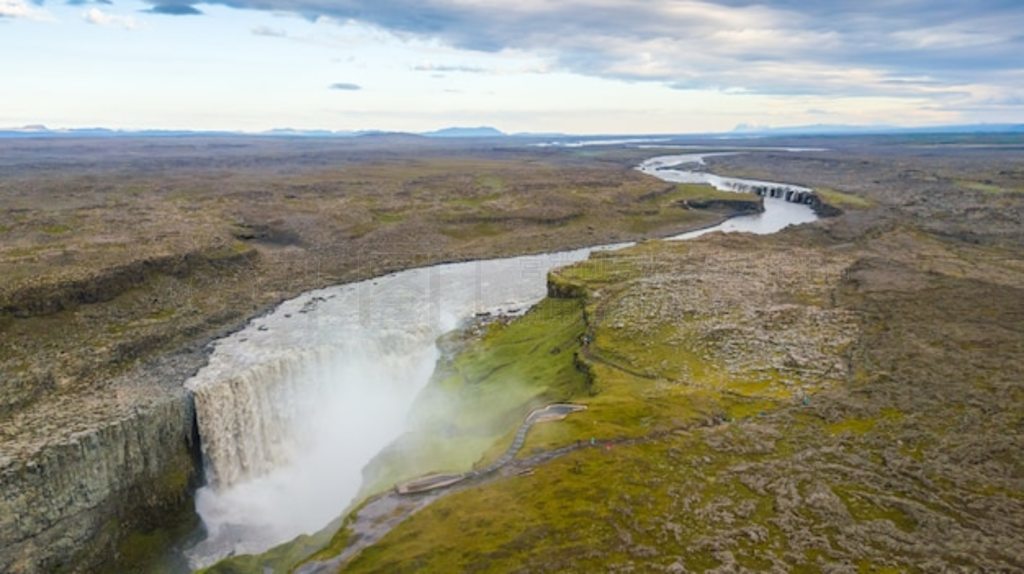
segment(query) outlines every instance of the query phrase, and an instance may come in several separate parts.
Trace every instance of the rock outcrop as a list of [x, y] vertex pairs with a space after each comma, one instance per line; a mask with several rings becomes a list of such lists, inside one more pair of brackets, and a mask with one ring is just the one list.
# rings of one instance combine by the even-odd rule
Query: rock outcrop
[[104, 392], [65, 396], [41, 402], [5, 422], [0, 460], [0, 571], [16, 574], [63, 572], [122, 571], [126, 554], [137, 555], [140, 549], [130, 548], [130, 534], [174, 527], [172, 516], [187, 522], [192, 514], [191, 494], [199, 484], [201, 474], [192, 397], [180, 384], [160, 383], [175, 380], [182, 369], [194, 368], [198, 356], [177, 356], [114, 381]]

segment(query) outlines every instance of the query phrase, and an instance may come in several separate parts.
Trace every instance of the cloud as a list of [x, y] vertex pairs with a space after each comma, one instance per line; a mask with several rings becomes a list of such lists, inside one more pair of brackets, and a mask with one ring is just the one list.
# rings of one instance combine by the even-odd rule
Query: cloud
[[156, 3], [147, 11], [150, 13], [164, 15], [180, 16], [193, 15], [200, 15], [203, 13], [191, 4], [185, 3]]
[[[486, 0], [378, 0], [372, 3], [349, 0], [208, 0], [229, 6], [295, 13], [311, 19], [325, 16], [337, 21], [358, 20], [404, 35], [434, 38], [459, 48], [489, 52], [511, 49], [531, 51], [547, 56], [558, 69], [596, 76], [768, 93], [832, 93], [842, 85], [885, 95], [904, 95], [916, 86], [906, 78], [925, 77], [954, 86], [981, 72], [1021, 67], [1019, 54], [1024, 52], [1024, 14], [1018, 0], [993, 0], [965, 3], [958, 0], [847, 1], [751, 0], [646, 0], [642, 2], [606, 0], [576, 0], [572, 2], [522, 0], [513, 4]], [[158, 6], [195, 10], [189, 0], [162, 0]], [[470, 66], [436, 66], [421, 71], [471, 72]], [[934, 86], [922, 85], [922, 96]], [[852, 71], [844, 83], [841, 72]]]
[[338, 83], [334, 83], [328, 87], [332, 90], [347, 91], [357, 91], [363, 88], [359, 85], [354, 83], [342, 82]]
[[[1019, 0], [859, 0], [822, 0], [814, 3], [803, 0], [619, 0], [519, 0], [513, 3], [490, 0], [206, 0], [202, 3], [299, 15], [314, 22], [321, 18], [336, 22], [358, 21], [407, 37], [430, 39], [452, 47], [483, 52], [522, 51], [542, 57], [550, 70], [631, 81], [657, 82], [677, 88], [729, 90], [746, 93], [815, 95], [864, 95], [905, 98], [926, 98], [979, 86], [1009, 90], [1016, 88], [1001, 78], [1008, 72], [1024, 70], [1020, 54], [1024, 53], [1024, 13]], [[194, 0], [148, 0], [154, 12], [166, 14], [197, 14]], [[474, 66], [424, 64], [413, 69], [426, 72], [480, 73]], [[24, 0], [0, 0], [0, 6], [25, 6]]]
[[127, 30], [132, 30], [138, 27], [138, 23], [133, 17], [113, 14], [105, 12], [97, 8], [93, 7], [82, 14], [82, 18], [88, 23], [101, 26], [121, 28]]
[[414, 71], [441, 73], [485, 73], [489, 71], [486, 68], [480, 67], [461, 65], [437, 65], [428, 62], [419, 64], [412, 67]]
[[48, 13], [44, 11], [29, 5], [25, 0], [0, 0], [0, 19], [21, 19], [42, 21], [53, 19]]
[[267, 37], [284, 38], [289, 36], [284, 29], [272, 28], [268, 26], [259, 26], [252, 29], [251, 32], [253, 35]]

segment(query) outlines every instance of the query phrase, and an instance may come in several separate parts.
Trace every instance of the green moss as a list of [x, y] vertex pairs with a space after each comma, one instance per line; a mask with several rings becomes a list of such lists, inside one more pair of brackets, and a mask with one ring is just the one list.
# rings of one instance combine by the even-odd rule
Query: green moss
[[504, 178], [500, 176], [491, 174], [477, 176], [476, 182], [478, 186], [495, 192], [495, 194], [490, 197], [493, 197], [502, 192], [506, 189], [506, 182]]
[[814, 190], [817, 195], [826, 203], [833, 206], [841, 208], [865, 208], [870, 207], [874, 204], [869, 200], [865, 198], [826, 187], [822, 187]]
[[6, 257], [18, 258], [25, 257], [31, 257], [50, 250], [54, 248], [54, 246], [48, 245], [36, 245], [36, 246], [12, 248], [3, 252]]
[[485, 222], [454, 225], [449, 225], [441, 228], [441, 233], [446, 236], [456, 239], [463, 240], [468, 240], [485, 237], [492, 237], [501, 234], [503, 230], [501, 226], [495, 223]]
[[58, 235], [67, 233], [71, 231], [71, 229], [69, 226], [62, 224], [54, 224], [52, 225], [48, 225], [41, 228], [44, 233], [51, 235]]
[[899, 574], [906, 571], [907, 569], [890, 566], [880, 565], [873, 561], [869, 560], [860, 560], [857, 565], [857, 570], [858, 574]]
[[461, 197], [447, 201], [447, 204], [463, 207], [479, 207], [496, 200], [501, 197], [501, 193], [490, 193], [486, 194], [467, 197]]
[[403, 211], [375, 211], [373, 215], [375, 221], [382, 223], [396, 223], [406, 220], [409, 214]]
[[328, 529], [314, 535], [303, 535], [294, 540], [276, 547], [265, 553], [257, 556], [249, 555], [228, 558], [206, 569], [200, 571], [196, 574], [248, 574], [270, 572], [277, 574], [290, 572], [298, 565], [312, 557], [329, 544], [333, 531]]
[[884, 520], [888, 521], [904, 532], [913, 532], [916, 528], [916, 522], [912, 516], [897, 508], [879, 503], [875, 493], [861, 487], [842, 485], [837, 485], [832, 487], [835, 493], [843, 502], [852, 516], [858, 521]]
[[957, 185], [964, 189], [990, 194], [1019, 193], [1024, 192], [1024, 187], [1006, 187], [998, 185], [988, 181], [984, 182], [965, 180], [957, 180]]
[[925, 457], [924, 452], [924, 447], [923, 443], [917, 443], [912, 445], [906, 444], [900, 447], [900, 451], [903, 455], [911, 458], [919, 462], [923, 461]]
[[587, 289], [594, 289], [606, 284], [621, 283], [639, 277], [641, 270], [641, 265], [646, 261], [642, 258], [631, 260], [618, 258], [612, 259], [599, 252], [592, 255], [591, 258], [581, 263], [552, 271], [549, 275], [549, 280], [575, 286], [572, 290], [576, 292], [578, 296], [584, 296]]
[[165, 321], [171, 319], [177, 312], [177, 310], [173, 308], [166, 308], [152, 311], [148, 317], [150, 320], [159, 321]]
[[836, 435], [847, 433], [858, 435], [864, 434], [874, 429], [878, 421], [873, 418], [850, 418], [839, 421], [830, 424], [826, 427], [829, 433]]
[[857, 435], [862, 435], [871, 431], [875, 430], [878, 425], [886, 425], [900, 422], [903, 418], [903, 413], [895, 408], [888, 407], [880, 410], [878, 415], [873, 417], [857, 418], [849, 418], [832, 423], [826, 426], [828, 432], [834, 435], [846, 433]]

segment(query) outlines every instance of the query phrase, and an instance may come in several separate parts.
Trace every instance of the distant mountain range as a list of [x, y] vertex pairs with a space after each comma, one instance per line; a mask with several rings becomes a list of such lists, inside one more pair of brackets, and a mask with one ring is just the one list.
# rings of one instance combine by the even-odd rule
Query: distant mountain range
[[[451, 127], [419, 133], [397, 132], [377, 130], [343, 131], [279, 128], [257, 133], [236, 131], [166, 130], [118, 130], [98, 127], [90, 128], [52, 129], [42, 125], [31, 125], [17, 128], [0, 128], [0, 138], [62, 137], [172, 137], [251, 136], [282, 137], [341, 138], [388, 135], [416, 136], [430, 138], [506, 138], [510, 137], [533, 138], [576, 138], [591, 139], [633, 137], [621, 135], [602, 135], [576, 136], [560, 133], [523, 133], [507, 134], [491, 126], [463, 127]], [[1024, 124], [971, 124], [921, 127], [830, 125], [826, 124], [784, 127], [763, 127], [741, 124], [730, 132], [697, 134], [656, 135], [661, 138], [708, 136], [745, 137], [854, 135], [1006, 133], [1024, 133]]]
[[502, 137], [507, 135], [505, 133], [493, 127], [482, 126], [480, 127], [451, 127], [429, 132], [419, 134], [427, 137], [448, 138], [483, 138]]

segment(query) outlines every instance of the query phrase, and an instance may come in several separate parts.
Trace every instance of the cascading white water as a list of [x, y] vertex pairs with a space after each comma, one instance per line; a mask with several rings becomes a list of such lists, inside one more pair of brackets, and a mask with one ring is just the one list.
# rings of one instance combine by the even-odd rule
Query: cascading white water
[[206, 370], [203, 378], [197, 377], [187, 384], [193, 392], [200, 426], [202, 431], [206, 479], [214, 487], [223, 488], [266, 473], [286, 463], [290, 454], [295, 448], [289, 428], [304, 405], [297, 404], [298, 389], [311, 379], [311, 375], [330, 355], [326, 348], [311, 351], [297, 350], [237, 373], [215, 378], [214, 371]]
[[[410, 270], [367, 281], [310, 292], [282, 304], [270, 314], [253, 320], [246, 328], [218, 342], [207, 366], [185, 384], [194, 393], [208, 484], [197, 493], [196, 506], [207, 530], [207, 539], [187, 551], [191, 565], [197, 569], [233, 553], [258, 553], [301, 534], [317, 531], [342, 513], [361, 487], [361, 469], [402, 432], [415, 397], [428, 381], [438, 357], [435, 340], [475, 313], [529, 306], [544, 297], [548, 270], [587, 258], [592, 248], [549, 254], [444, 265]], [[689, 238], [716, 230], [739, 230], [770, 234], [787, 225], [816, 219], [809, 207], [766, 198], [766, 213], [733, 218], [720, 226], [677, 237]], [[695, 172], [656, 168], [701, 160], [701, 156], [672, 156], [650, 159], [640, 169], [667, 181], [687, 181]], [[612, 249], [629, 244], [619, 244], [595, 249]]]

